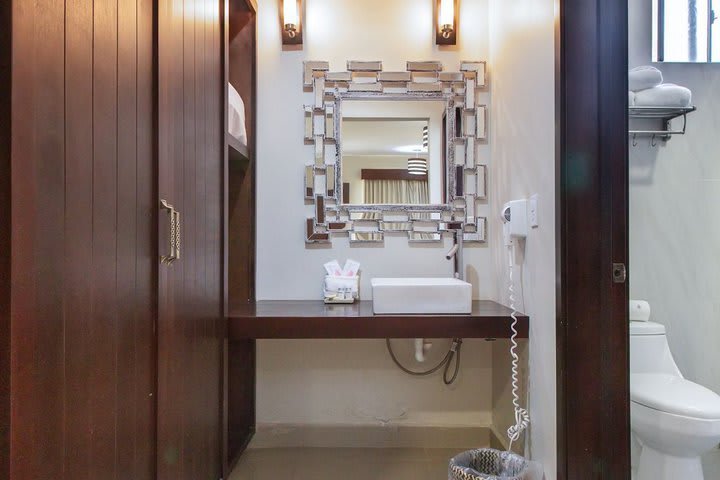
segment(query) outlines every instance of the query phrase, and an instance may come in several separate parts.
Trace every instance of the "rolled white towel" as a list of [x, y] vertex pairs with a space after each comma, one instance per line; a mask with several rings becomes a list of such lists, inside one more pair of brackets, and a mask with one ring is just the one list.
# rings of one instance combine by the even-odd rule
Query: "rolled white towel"
[[687, 88], [673, 84], [663, 84], [656, 87], [636, 92], [635, 97], [635, 106], [673, 107], [687, 107], [691, 105], [692, 99], [691, 91]]
[[635, 92], [655, 87], [663, 83], [663, 78], [662, 73], [657, 68], [650, 66], [640, 66], [629, 71], [628, 79], [629, 81], [629, 90]]
[[635, 92], [631, 91], [629, 91], [628, 94], [628, 106], [631, 107], [635, 105], [635, 96], [636, 96]]
[[244, 103], [241, 97], [235, 88], [228, 82], [228, 132], [240, 142], [244, 145], [248, 144], [245, 122], [245, 112]]

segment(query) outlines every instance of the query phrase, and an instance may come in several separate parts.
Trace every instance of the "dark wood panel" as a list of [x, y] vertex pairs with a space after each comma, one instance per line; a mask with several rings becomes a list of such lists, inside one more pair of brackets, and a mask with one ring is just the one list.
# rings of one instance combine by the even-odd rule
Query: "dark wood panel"
[[[153, 255], [154, 223], [149, 213], [154, 205], [153, 187], [155, 179], [151, 172], [154, 159], [152, 146], [143, 130], [148, 129], [152, 134], [153, 103], [152, 66], [152, 5], [148, 2], [141, 3], [134, 0], [118, 0], [118, 91], [117, 95], [118, 111], [117, 129], [118, 135], [116, 246], [118, 315], [117, 322], [116, 394], [118, 399], [118, 420], [116, 436], [116, 457], [118, 478], [154, 479], [155, 456], [154, 451], [154, 410], [155, 370], [152, 295], [154, 291], [153, 270], [148, 261]], [[145, 49], [146, 57], [140, 56], [141, 47]]]
[[121, 0], [110, 1], [70, 0], [63, 2], [13, 2], [13, 98], [12, 171], [13, 234], [16, 247], [12, 249], [12, 359], [12, 478], [24, 479], [154, 478], [154, 339], [153, 268], [148, 260], [156, 261], [153, 217], [147, 206], [156, 204], [153, 189], [154, 88], [153, 7], [151, 1]]
[[[222, 213], [221, 192], [223, 173], [221, 95], [221, 55], [218, 22], [208, 22], [207, 18], [219, 18], [219, 2], [207, 0], [166, 0], [159, 4], [159, 196], [169, 201], [181, 214], [181, 258], [170, 266], [160, 267], [158, 346], [158, 479], [174, 479], [221, 478], [220, 431], [220, 397], [222, 337], [220, 328], [222, 317]], [[167, 240], [167, 218], [164, 212], [160, 217], [161, 249]]]
[[254, 192], [255, 174], [254, 161], [243, 164], [233, 163], [229, 165], [229, 190], [228, 194], [229, 208], [229, 233], [228, 244], [229, 248], [228, 281], [229, 306], [246, 304], [253, 301], [255, 297], [254, 281], [255, 277], [255, 199]]
[[[250, 338], [411, 338], [420, 337], [437, 338], [441, 337], [484, 338], [510, 338], [510, 310], [494, 301], [473, 301], [472, 313], [467, 315], [373, 315], [372, 301], [362, 301], [349, 305], [328, 305], [320, 301], [263, 301], [233, 309], [228, 316], [228, 335], [230, 340], [240, 340]], [[527, 338], [529, 322], [528, 316], [520, 315], [518, 326], [519, 338]]]
[[213, 74], [204, 76], [205, 107], [208, 120], [204, 125], [205, 135], [205, 185], [206, 195], [202, 216], [206, 221], [204, 229], [200, 234], [205, 240], [207, 247], [205, 258], [206, 308], [203, 314], [204, 328], [200, 339], [209, 339], [202, 342], [203, 375], [210, 374], [211, 388], [201, 397], [205, 402], [202, 412], [212, 412], [212, 428], [202, 430], [205, 450], [213, 454], [208, 456], [211, 469], [217, 475], [222, 475], [222, 391], [223, 365], [225, 280], [224, 243], [225, 217], [224, 200], [225, 165], [224, 157], [225, 121], [226, 121], [224, 96], [226, 91], [223, 72], [222, 51], [222, 30], [218, 13], [216, 22], [204, 23], [206, 39], [203, 71], [208, 71]]
[[407, 169], [361, 169], [361, 180], [397, 180], [420, 181], [428, 181], [428, 174], [418, 175], [409, 173]]
[[[600, 27], [602, 34], [599, 62], [599, 98], [618, 98], [623, 100], [612, 102], [600, 102], [600, 151], [603, 227], [604, 235], [601, 272], [612, 272], [614, 263], [622, 263], [629, 266], [629, 243], [628, 232], [629, 210], [628, 111], [627, 98], [621, 95], [628, 90], [628, 2], [616, 0], [600, 2]], [[605, 390], [602, 403], [603, 413], [602, 456], [605, 461], [603, 478], [630, 479], [630, 457], [629, 327], [629, 283], [618, 284], [613, 282], [611, 274], [601, 274], [603, 304], [604, 308], [600, 326], [608, 331], [603, 337], [602, 369]], [[582, 337], [589, 340], [591, 333], [587, 330]]]
[[256, 341], [249, 339], [227, 341], [227, 369], [231, 374], [227, 376], [228, 405], [232, 407], [228, 410], [227, 433], [228, 448], [227, 469], [231, 470], [252, 438], [255, 432], [256, 410], [255, 398], [256, 384]]
[[13, 68], [12, 195], [12, 315], [11, 338], [12, 452], [23, 452], [11, 458], [11, 478], [40, 480], [56, 478], [63, 468], [63, 417], [64, 375], [63, 338], [63, 296], [62, 292], [64, 259], [57, 252], [64, 242], [64, 101], [64, 57], [48, 45], [64, 45], [64, 3], [47, 1], [33, 2], [14, 0], [13, 5]]
[[135, 402], [135, 472], [134, 479], [156, 479], [156, 448], [157, 350], [156, 325], [157, 317], [158, 255], [157, 228], [158, 218], [157, 201], [158, 197], [157, 160], [157, 103], [156, 26], [157, 8], [155, 0], [137, 0], [138, 15], [137, 20], [137, 65], [142, 68], [137, 68], [136, 177], [136, 215], [135, 300], [137, 307], [134, 313], [134, 326], [136, 338], [135, 363], [138, 376], [134, 390]]
[[67, 74], [65, 91], [67, 108], [65, 184], [67, 193], [66, 202], [66, 231], [72, 232], [73, 240], [65, 245], [66, 278], [65, 289], [65, 309], [75, 314], [66, 318], [65, 332], [66, 348], [75, 354], [68, 358], [66, 363], [67, 387], [65, 400], [67, 424], [65, 436], [66, 441], [74, 443], [74, 448], [66, 450], [64, 464], [68, 477], [86, 480], [91, 478], [93, 420], [89, 414], [93, 392], [87, 387], [93, 366], [92, 355], [93, 344], [89, 335], [92, 327], [92, 273], [93, 225], [88, 219], [92, 218], [93, 194], [93, 97], [87, 93], [93, 91], [93, 9], [91, 0], [71, 0], [66, 3], [66, 62]]
[[[559, 280], [558, 289], [557, 357], [558, 417], [558, 479], [630, 479], [629, 442], [629, 410], [627, 284], [612, 284], [612, 262], [627, 263], [627, 81], [627, 2], [620, 0], [582, 0], [577, 2], [562, 1], [558, 29], [557, 73], [558, 231], [557, 253]], [[598, 338], [597, 331], [606, 332]]]
[[[11, 169], [11, 93], [12, 29], [11, 2], [0, 2], [0, 91], [5, 92], [0, 98], [0, 125], [4, 126], [0, 131], [0, 425], [10, 425], [10, 300], [11, 278], [10, 257], [11, 245], [10, 241], [11, 229], [11, 185], [10, 181]], [[10, 428], [0, 428], [0, 478], [10, 478]]]
[[[229, 40], [227, 67], [228, 80], [235, 88], [242, 98], [245, 105], [246, 127], [248, 142], [247, 149], [249, 162], [232, 162], [229, 166], [228, 205], [228, 228], [230, 233], [228, 237], [228, 298], [231, 305], [252, 302], [255, 297], [255, 212], [256, 186], [255, 182], [256, 116], [256, 22], [252, 7], [246, 1], [232, 1], [230, 7], [230, 16], [228, 23], [231, 36]], [[234, 143], [232, 139], [228, 139], [228, 143]]]
[[200, 453], [201, 440], [190, 432], [201, 433], [196, 422], [200, 418], [198, 404], [199, 395], [194, 388], [200, 368], [197, 357], [199, 335], [198, 324], [202, 320], [200, 316], [202, 299], [195, 265], [204, 259], [198, 258], [197, 229], [198, 213], [196, 209], [196, 179], [198, 159], [195, 148], [197, 132], [205, 119], [199, 107], [200, 102], [196, 95], [196, 69], [202, 68], [198, 63], [203, 54], [196, 54], [203, 44], [203, 39], [197, 38], [196, 27], [199, 19], [195, 14], [197, 8], [203, 6], [200, 0], [183, 0], [175, 3], [183, 5], [182, 26], [183, 43], [178, 59], [181, 63], [181, 77], [176, 80], [182, 88], [182, 106], [179, 125], [183, 134], [180, 140], [181, 156], [176, 159], [174, 170], [177, 193], [173, 201], [182, 215], [182, 246], [184, 253], [182, 260], [173, 266], [177, 291], [181, 294], [175, 297], [176, 319], [181, 335], [179, 348], [171, 355], [177, 355], [177, 364], [184, 373], [174, 379], [179, 389], [173, 393], [173, 401], [181, 404], [183, 411], [182, 416], [175, 419], [180, 426], [183, 435], [177, 438], [180, 458], [178, 475], [172, 478], [185, 479], [202, 478], [203, 463], [208, 457]]
[[[256, 169], [255, 165], [256, 137], [256, 96], [257, 4], [250, 0], [228, 0], [227, 5], [227, 16], [223, 23], [226, 79], [235, 87], [245, 103], [246, 126], [248, 139], [246, 160], [239, 159], [233, 152], [234, 139], [227, 134], [228, 156], [226, 198], [227, 220], [226, 229], [227, 301], [229, 305], [245, 305], [255, 300], [255, 267]], [[223, 412], [223, 452], [224, 473], [226, 477], [252, 437], [255, 427], [255, 340], [245, 340], [236, 342], [226, 342], [225, 349]]]
[[116, 216], [118, 212], [118, 140], [117, 65], [118, 53], [117, 2], [95, 2], [93, 10], [93, 57], [95, 65], [93, 79], [93, 110], [92, 225], [91, 315], [89, 334], [92, 364], [88, 381], [96, 387], [92, 390], [89, 412], [93, 423], [90, 467], [91, 477], [96, 478], [116, 474], [116, 439], [118, 419], [118, 400], [115, 396], [116, 380], [116, 361], [119, 349], [117, 331], [119, 318], [117, 292], [117, 233]]
[[[157, 479], [182, 478], [182, 460], [179, 455], [182, 436], [183, 393], [176, 383], [184, 374], [181, 363], [185, 350], [180, 348], [184, 333], [179, 328], [175, 311], [181, 311], [181, 306], [174, 303], [182, 294], [178, 291], [180, 265], [160, 266], [159, 273], [158, 335], [157, 346], [158, 351], [157, 448]], [[182, 16], [175, 13], [183, 11], [183, 3], [175, 0], [159, 1], [158, 14], [158, 178], [159, 198], [167, 200], [180, 209], [178, 196], [181, 191], [177, 183], [175, 170], [182, 168], [182, 61], [182, 47], [183, 43]], [[158, 248], [161, 255], [167, 253], [169, 237], [167, 214], [163, 211], [158, 220]]]

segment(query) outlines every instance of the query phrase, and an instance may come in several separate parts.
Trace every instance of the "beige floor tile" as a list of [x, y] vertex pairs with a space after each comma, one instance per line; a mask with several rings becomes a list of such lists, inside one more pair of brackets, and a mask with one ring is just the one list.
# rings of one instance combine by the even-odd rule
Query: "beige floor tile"
[[447, 465], [450, 458], [460, 452], [456, 449], [408, 448], [280, 448], [276, 449], [250, 449], [243, 456], [229, 480], [416, 480], [445, 480], [447, 476]]

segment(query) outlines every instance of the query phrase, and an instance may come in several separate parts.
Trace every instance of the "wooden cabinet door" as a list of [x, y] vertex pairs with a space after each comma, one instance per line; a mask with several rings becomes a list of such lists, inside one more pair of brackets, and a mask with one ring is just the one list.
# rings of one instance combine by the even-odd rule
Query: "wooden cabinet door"
[[[221, 59], [219, 2], [215, 0], [161, 0], [158, 5], [159, 115], [159, 195], [157, 207], [163, 198], [180, 213], [180, 258], [169, 265], [161, 265], [159, 276], [158, 374], [158, 478], [162, 480], [220, 479], [221, 475], [221, 398], [223, 270], [222, 237], [222, 120]], [[169, 250], [169, 217], [163, 209], [158, 219], [160, 255]]]
[[12, 39], [11, 92], [11, 156], [0, 156], [5, 174], [10, 165], [11, 201], [10, 245], [3, 245], [10, 253], [10, 288], [10, 316], [0, 318], [1, 356], [9, 351], [9, 367], [3, 362], [2, 378], [10, 377], [10, 407], [3, 416], [11, 423], [2, 422], [3, 448], [11, 452], [0, 477], [18, 480], [88, 480], [102, 478], [148, 480], [155, 478], [155, 428], [156, 359], [154, 323], [156, 316], [156, 207], [154, 56], [154, 12], [152, 0], [13, 0], [11, 11], [4, 5], [1, 28]]

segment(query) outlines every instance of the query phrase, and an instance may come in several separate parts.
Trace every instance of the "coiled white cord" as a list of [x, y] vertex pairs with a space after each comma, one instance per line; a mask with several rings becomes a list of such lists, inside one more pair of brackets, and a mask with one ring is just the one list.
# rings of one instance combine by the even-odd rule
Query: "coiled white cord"
[[515, 424], [511, 426], [507, 429], [507, 435], [510, 441], [508, 451], [511, 451], [513, 443], [517, 440], [522, 432], [529, 426], [530, 420], [529, 412], [520, 406], [519, 393], [519, 357], [516, 351], [518, 346], [516, 338], [518, 334], [517, 327], [518, 318], [517, 317], [518, 312], [515, 306], [514, 284], [513, 277], [513, 266], [514, 262], [513, 253], [513, 245], [508, 247], [509, 269], [509, 298], [512, 322], [511, 325], [512, 334], [510, 339], [511, 343], [510, 353], [512, 358], [512, 391], [515, 420]]

